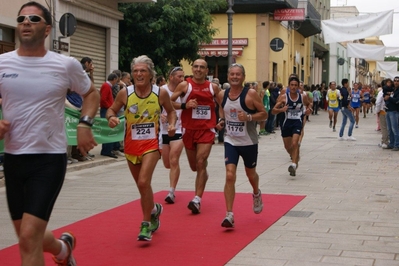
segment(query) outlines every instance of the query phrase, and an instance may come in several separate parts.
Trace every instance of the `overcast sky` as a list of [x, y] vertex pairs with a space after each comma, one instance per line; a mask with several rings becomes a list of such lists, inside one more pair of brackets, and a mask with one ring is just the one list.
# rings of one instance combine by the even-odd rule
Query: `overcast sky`
[[331, 0], [330, 6], [356, 6], [358, 11], [359, 11], [359, 15], [363, 15], [367, 13], [374, 13], [391, 10], [394, 10], [393, 23], [393, 34], [380, 36], [380, 38], [384, 43], [385, 46], [390, 47], [399, 47], [399, 0]]

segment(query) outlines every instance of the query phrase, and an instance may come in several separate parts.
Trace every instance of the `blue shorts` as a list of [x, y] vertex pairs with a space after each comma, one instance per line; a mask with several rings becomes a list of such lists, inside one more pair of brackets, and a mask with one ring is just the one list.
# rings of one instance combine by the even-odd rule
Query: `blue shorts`
[[281, 131], [281, 135], [283, 138], [287, 137], [291, 137], [295, 134], [296, 134], [300, 135], [303, 127], [303, 124], [301, 120], [297, 119], [298, 120], [288, 120], [284, 121], [282, 127]]
[[258, 144], [251, 145], [245, 146], [234, 146], [229, 143], [225, 142], [224, 141], [225, 153], [225, 165], [232, 164], [236, 165], [237, 166], [239, 160], [239, 156], [243, 157], [244, 164], [246, 168], [255, 168], [257, 164], [258, 146]]
[[328, 110], [333, 110], [333, 112], [339, 112], [340, 108], [338, 107], [328, 107]]

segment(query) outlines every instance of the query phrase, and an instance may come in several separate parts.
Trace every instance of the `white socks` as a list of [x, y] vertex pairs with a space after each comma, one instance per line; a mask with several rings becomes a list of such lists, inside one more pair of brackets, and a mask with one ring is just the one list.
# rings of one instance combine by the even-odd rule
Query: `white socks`
[[69, 255], [68, 252], [68, 248], [65, 242], [61, 240], [57, 240], [61, 243], [61, 250], [59, 254], [57, 256], [56, 254], [56, 259], [59, 260], [64, 260]]

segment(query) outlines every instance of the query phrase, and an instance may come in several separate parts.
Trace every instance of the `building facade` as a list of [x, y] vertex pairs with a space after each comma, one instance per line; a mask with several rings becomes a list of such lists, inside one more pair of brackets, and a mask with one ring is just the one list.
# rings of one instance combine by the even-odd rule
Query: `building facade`
[[[321, 32], [321, 16], [316, 7], [316, 3], [326, 2], [329, 8], [329, 0], [288, 0], [284, 1], [270, 0], [263, 1], [257, 0], [235, 0], [233, 8], [234, 12], [232, 23], [233, 51], [233, 62], [242, 64], [246, 69], [246, 82], [262, 82], [266, 80], [287, 84], [289, 75], [295, 72], [306, 84], [312, 84], [321, 79], [323, 75], [327, 75], [328, 57], [328, 46], [321, 44], [314, 44], [313, 36]], [[218, 33], [214, 38], [214, 42], [210, 44], [203, 44], [198, 54], [207, 61], [210, 69], [210, 78], [217, 77], [222, 82], [227, 82], [228, 54], [228, 18], [225, 12], [215, 12], [213, 26], [218, 29]], [[297, 8], [302, 9], [304, 19], [298, 20], [292, 19], [286, 20], [275, 17], [275, 11], [284, 9], [288, 12], [294, 12]], [[183, 62], [186, 72], [189, 66], [187, 62]], [[215, 48], [215, 42], [225, 44]]]
[[[118, 3], [151, 2], [153, 0], [36, 0], [40, 3], [47, 7], [51, 12], [53, 16], [53, 28], [51, 34], [46, 41], [46, 47], [51, 50], [80, 59], [87, 56], [93, 59], [95, 68], [94, 73], [95, 84], [98, 89], [110, 72], [118, 68], [119, 46], [119, 20], [123, 20], [123, 13], [118, 11]], [[14, 50], [18, 48], [18, 41], [15, 33], [15, 29], [17, 25], [16, 19], [19, 8], [28, 0], [16, 0], [12, 1], [2, 1], [0, 12], [0, 54], [6, 52]], [[62, 17], [67, 18], [64, 24], [72, 28], [63, 33], [74, 32], [69, 36], [63, 36], [60, 30], [60, 22]]]

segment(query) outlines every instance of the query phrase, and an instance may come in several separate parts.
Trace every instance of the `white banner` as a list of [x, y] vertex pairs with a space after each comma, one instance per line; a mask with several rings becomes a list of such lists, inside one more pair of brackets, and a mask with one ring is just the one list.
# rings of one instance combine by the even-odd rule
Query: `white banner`
[[347, 46], [347, 55], [348, 57], [359, 58], [368, 60], [383, 61], [385, 56], [385, 46], [381, 45], [371, 45], [356, 43], [348, 43]]
[[399, 56], [399, 47], [386, 47], [386, 50], [385, 55], [388, 56]]
[[393, 72], [397, 71], [397, 61], [387, 61], [381, 62], [377, 61], [377, 66], [376, 68], [378, 71]]
[[327, 44], [336, 42], [340, 42], [356, 40], [371, 37], [379, 36], [393, 33], [392, 32], [393, 26], [393, 16], [394, 10], [377, 13], [373, 13], [354, 17], [350, 17], [326, 20], [321, 20], [322, 26], [322, 30], [324, 38], [324, 42]]

